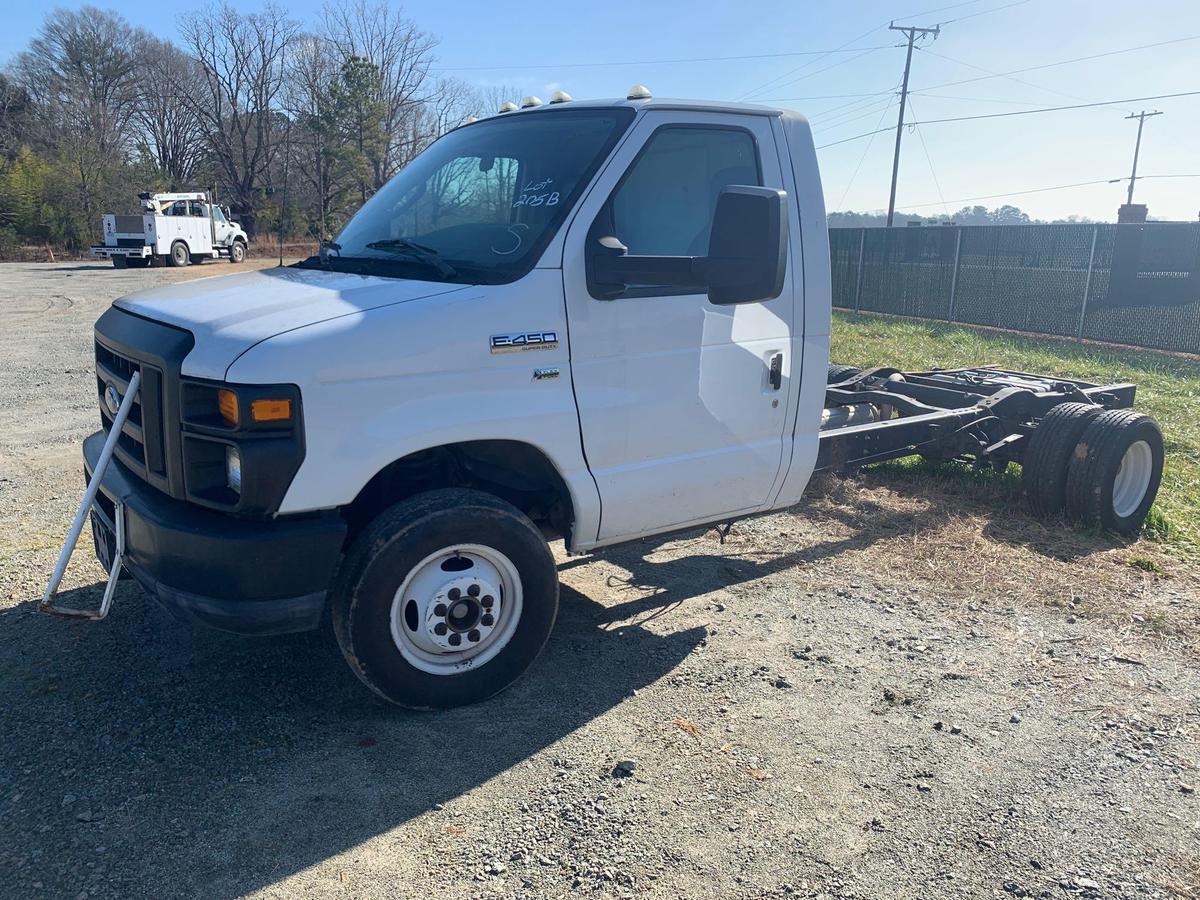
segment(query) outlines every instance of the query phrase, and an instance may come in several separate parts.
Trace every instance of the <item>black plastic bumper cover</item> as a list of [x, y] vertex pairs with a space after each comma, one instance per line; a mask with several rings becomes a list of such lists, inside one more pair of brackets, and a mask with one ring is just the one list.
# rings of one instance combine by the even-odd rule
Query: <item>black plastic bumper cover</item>
[[[273, 634], [309, 630], [318, 627], [346, 533], [345, 521], [336, 516], [251, 520], [239, 519], [173, 499], [127, 473], [115, 459], [105, 471], [100, 490], [109, 503], [119, 500], [125, 509], [126, 567], [143, 588], [179, 617], [227, 631], [250, 634]], [[85, 440], [82, 453], [89, 477], [99, 459], [106, 435], [99, 431]]]

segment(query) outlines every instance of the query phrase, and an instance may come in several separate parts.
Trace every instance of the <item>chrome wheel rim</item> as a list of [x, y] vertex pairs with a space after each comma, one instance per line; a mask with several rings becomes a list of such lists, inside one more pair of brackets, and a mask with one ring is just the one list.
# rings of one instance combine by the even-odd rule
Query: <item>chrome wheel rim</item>
[[1152, 477], [1154, 460], [1152, 449], [1147, 441], [1137, 441], [1130, 445], [1123, 456], [1113, 484], [1112, 503], [1115, 514], [1121, 518], [1127, 518], [1135, 512], [1144, 500]]
[[452, 675], [480, 667], [495, 658], [513, 637], [521, 615], [523, 595], [519, 572], [508, 557], [492, 547], [470, 544], [444, 548], [424, 558], [408, 574], [392, 601], [390, 624], [393, 641], [405, 660], [421, 671], [437, 675]]

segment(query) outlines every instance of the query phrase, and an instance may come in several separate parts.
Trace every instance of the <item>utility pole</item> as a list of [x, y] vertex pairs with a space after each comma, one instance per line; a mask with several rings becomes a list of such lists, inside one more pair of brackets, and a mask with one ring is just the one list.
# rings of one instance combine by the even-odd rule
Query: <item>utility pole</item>
[[901, 142], [912, 55], [915, 39], [931, 34], [936, 38], [940, 33], [940, 25], [933, 28], [924, 28], [912, 26], [895, 26], [893, 21], [889, 26], [889, 30], [904, 32], [907, 37], [907, 53], [900, 98], [899, 115], [896, 133], [895, 147], [887, 221], [887, 226], [892, 227], [894, 216]]
[[1132, 206], [1140, 150], [1140, 146], [1145, 118], [1163, 114], [1158, 110], [1148, 111], [1143, 110], [1139, 113], [1129, 115], [1125, 119], [1135, 119], [1139, 121], [1131, 174], [1129, 181], [1127, 204]]

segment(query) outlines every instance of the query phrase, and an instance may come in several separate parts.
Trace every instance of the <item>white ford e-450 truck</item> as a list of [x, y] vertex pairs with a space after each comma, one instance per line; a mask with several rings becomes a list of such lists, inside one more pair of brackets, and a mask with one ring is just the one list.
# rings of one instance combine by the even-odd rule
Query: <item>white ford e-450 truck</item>
[[103, 429], [86, 440], [82, 451], [95, 496], [85, 495], [75, 534], [89, 509], [98, 553], [115, 578], [122, 569], [182, 618], [237, 632], [272, 633], [316, 628], [328, 611], [345, 657], [363, 682], [390, 702], [441, 708], [484, 699], [510, 684], [534, 659], [556, 620], [559, 581], [546, 537], [561, 536], [572, 553], [707, 523], [724, 522], [794, 504], [817, 469], [845, 468], [916, 453], [1001, 467], [1023, 461], [1032, 506], [1126, 533], [1140, 528], [1161, 477], [1162, 439], [1153, 419], [1131, 412], [1133, 385], [1100, 385], [988, 368], [913, 373], [829, 366], [830, 263], [820, 178], [809, 127], [799, 114], [749, 105], [651, 99], [640, 91], [621, 101], [537, 104], [460, 127], [439, 139], [370, 199], [321, 255], [289, 267], [155, 288], [116, 301], [95, 326], [96, 386]]

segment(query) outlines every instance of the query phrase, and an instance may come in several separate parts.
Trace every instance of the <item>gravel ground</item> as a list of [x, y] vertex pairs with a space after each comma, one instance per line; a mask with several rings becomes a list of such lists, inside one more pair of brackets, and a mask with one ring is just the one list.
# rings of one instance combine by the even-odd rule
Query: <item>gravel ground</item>
[[[1200, 712], [1196, 635], [1197, 572], [1171, 560], [1162, 575], [1129, 565], [1155, 555], [1154, 547], [1113, 545], [1034, 524], [971, 481], [889, 482], [879, 474], [823, 483], [795, 510], [738, 524], [723, 545], [710, 530], [571, 559], [559, 554], [563, 611], [545, 654], [514, 688], [486, 705], [442, 714], [403, 713], [377, 703], [346, 669], [328, 633], [251, 640], [182, 626], [126, 581], [109, 620], [96, 624], [58, 621], [33, 612], [81, 490], [79, 442], [97, 423], [91, 379], [91, 324], [114, 296], [168, 279], [226, 273], [228, 266], [134, 272], [80, 263], [0, 266], [0, 896], [9, 897], [888, 897], [1200, 897]], [[103, 573], [81, 547], [64, 583], [67, 601], [96, 604]]]

